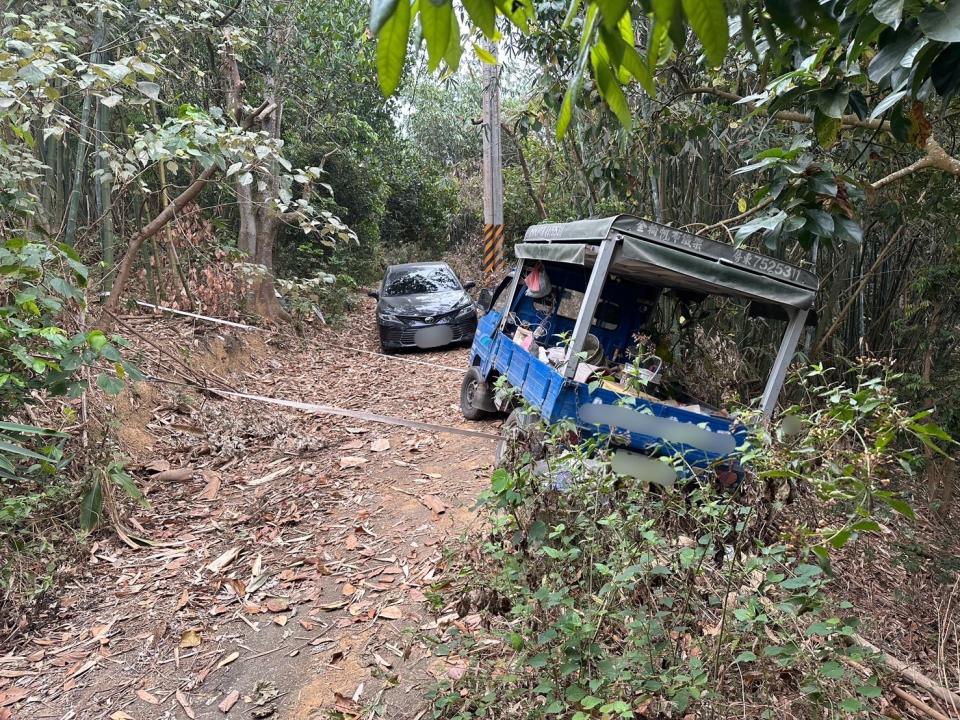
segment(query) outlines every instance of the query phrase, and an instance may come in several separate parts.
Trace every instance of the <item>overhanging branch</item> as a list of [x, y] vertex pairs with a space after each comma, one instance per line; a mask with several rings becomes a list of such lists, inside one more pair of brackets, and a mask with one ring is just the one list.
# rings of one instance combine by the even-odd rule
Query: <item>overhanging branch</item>
[[[934, 168], [960, 178], [960, 160], [949, 155], [931, 135], [926, 140], [924, 146], [925, 155], [915, 162], [868, 184], [867, 188], [874, 191], [925, 168]], [[743, 102], [744, 107], [750, 111], [766, 114], [773, 119], [790, 122], [813, 124], [813, 118], [803, 113], [794, 111], [779, 111], [769, 114], [763, 107], [759, 107], [749, 102]], [[857, 115], [849, 114], [839, 118], [841, 126], [873, 130], [890, 131], [890, 122], [877, 119], [861, 119]], [[707, 86], [697, 86], [680, 92], [676, 95], [710, 95], [736, 103], [744, 101], [743, 97], [731, 92]], [[755, 213], [756, 208], [749, 210], [747, 214]], [[722, 221], [718, 224], [725, 224], [730, 221]]]

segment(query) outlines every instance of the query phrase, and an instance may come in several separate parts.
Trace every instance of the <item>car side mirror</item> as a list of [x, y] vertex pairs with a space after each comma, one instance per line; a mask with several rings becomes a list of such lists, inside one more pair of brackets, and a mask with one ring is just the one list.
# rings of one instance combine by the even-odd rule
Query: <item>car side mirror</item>
[[475, 288], [476, 286], [476, 282], [474, 281], [469, 281], [463, 284], [464, 291], [465, 290], [470, 290]]
[[370, 290], [368, 290], [366, 294], [370, 297], [375, 299], [379, 299], [380, 295], [378, 291]]
[[485, 288], [480, 291], [477, 303], [481, 311], [485, 313], [489, 311], [491, 305], [493, 300], [493, 292], [490, 290]]

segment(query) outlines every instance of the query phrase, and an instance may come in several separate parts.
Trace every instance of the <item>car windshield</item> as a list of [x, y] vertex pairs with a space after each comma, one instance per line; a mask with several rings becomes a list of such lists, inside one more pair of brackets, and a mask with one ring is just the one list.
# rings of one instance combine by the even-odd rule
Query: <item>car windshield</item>
[[442, 291], [460, 289], [460, 284], [449, 268], [443, 265], [393, 269], [389, 272], [386, 279], [383, 294], [385, 296], [398, 296], [435, 293]]

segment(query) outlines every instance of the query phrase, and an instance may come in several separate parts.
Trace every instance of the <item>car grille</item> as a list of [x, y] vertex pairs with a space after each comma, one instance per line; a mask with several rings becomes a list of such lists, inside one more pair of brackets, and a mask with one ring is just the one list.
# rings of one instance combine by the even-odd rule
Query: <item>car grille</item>
[[[381, 327], [382, 339], [386, 344], [411, 346], [415, 344], [415, 332], [422, 327], [443, 324], [449, 325], [452, 332], [452, 342], [464, 341], [472, 337], [476, 328], [476, 318], [469, 317], [460, 321], [450, 322], [445, 318], [438, 318], [437, 322], [429, 325], [420, 324], [416, 327], [405, 327], [401, 328], [391, 327]], [[422, 319], [418, 318], [416, 322], [423, 323]]]

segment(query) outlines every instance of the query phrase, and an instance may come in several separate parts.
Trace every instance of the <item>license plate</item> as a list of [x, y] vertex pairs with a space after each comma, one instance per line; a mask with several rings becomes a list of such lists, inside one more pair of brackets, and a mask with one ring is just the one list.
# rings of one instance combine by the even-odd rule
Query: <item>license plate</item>
[[438, 347], [450, 344], [453, 338], [451, 329], [447, 326], [436, 326], [418, 329], [415, 334], [414, 339], [415, 344], [419, 347], [425, 349]]

